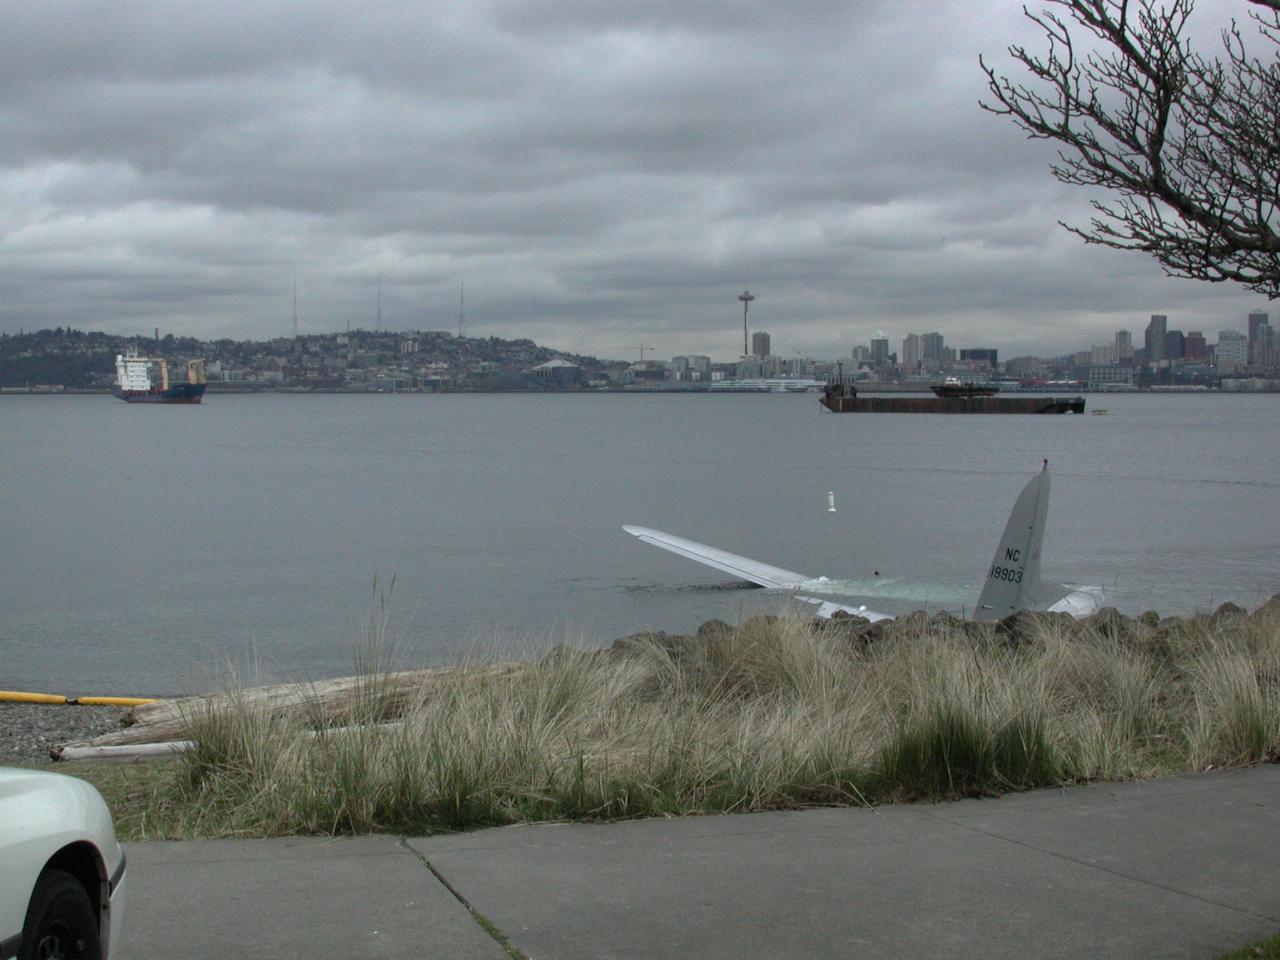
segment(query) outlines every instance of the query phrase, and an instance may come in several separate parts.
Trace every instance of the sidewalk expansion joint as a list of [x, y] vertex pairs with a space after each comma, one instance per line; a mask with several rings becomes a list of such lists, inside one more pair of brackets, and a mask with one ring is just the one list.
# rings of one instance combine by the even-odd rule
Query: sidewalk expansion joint
[[495, 941], [512, 960], [531, 960], [527, 956], [511, 943], [510, 939], [487, 917], [478, 910], [474, 906], [426, 857], [410, 845], [406, 837], [399, 837], [399, 845], [416, 857], [436, 879], [470, 914], [479, 926]]
[[934, 813], [926, 812], [926, 816], [976, 834], [1028, 849], [1044, 855], [1108, 874], [1115, 877], [1231, 911], [1238, 914], [1271, 923], [1280, 922], [1280, 917], [1256, 913], [1233, 904], [1220, 901], [1093, 862], [1040, 847], [1035, 844], [969, 825]]

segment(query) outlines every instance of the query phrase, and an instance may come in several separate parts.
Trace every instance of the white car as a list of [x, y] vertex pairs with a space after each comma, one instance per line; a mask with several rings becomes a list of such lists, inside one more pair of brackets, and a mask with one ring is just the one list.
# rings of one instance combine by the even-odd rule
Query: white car
[[94, 786], [73, 777], [39, 771], [0, 767], [0, 960], [38, 958], [44, 960], [107, 960], [119, 940], [125, 895], [125, 855], [117, 840], [108, 807]]

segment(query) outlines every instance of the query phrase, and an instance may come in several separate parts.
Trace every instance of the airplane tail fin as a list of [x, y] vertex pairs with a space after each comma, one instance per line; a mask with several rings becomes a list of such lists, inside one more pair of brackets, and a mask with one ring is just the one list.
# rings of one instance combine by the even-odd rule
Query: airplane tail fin
[[1050, 486], [1046, 459], [1041, 473], [1029, 481], [1016, 501], [988, 572], [974, 615], [974, 619], [985, 620], [1001, 619], [1019, 610], [1035, 607], [1039, 590], [1041, 550], [1047, 513]]

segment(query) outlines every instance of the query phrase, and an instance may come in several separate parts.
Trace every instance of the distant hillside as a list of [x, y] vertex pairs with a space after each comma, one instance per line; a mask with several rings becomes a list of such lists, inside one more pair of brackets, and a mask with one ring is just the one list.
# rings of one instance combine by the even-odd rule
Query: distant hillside
[[341, 334], [314, 335], [258, 341], [213, 340], [168, 336], [158, 340], [60, 328], [0, 337], [0, 389], [50, 385], [73, 389], [107, 389], [115, 382], [114, 356], [132, 349], [181, 364], [187, 359], [202, 357], [210, 364], [212, 380], [257, 381], [295, 387], [342, 388], [380, 380], [430, 382], [460, 389], [540, 389], [540, 385], [525, 373], [536, 365], [557, 357], [582, 367], [584, 379], [599, 377], [623, 364], [543, 347], [528, 339], [460, 338], [439, 330], [394, 332], [359, 330]]

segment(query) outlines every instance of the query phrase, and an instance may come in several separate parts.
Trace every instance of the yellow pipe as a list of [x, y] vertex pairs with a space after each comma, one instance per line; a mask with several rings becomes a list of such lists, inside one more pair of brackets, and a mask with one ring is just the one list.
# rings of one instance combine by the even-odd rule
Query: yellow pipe
[[104, 706], [135, 706], [155, 702], [155, 698], [140, 698], [104, 696], [68, 697], [50, 694], [0, 690], [0, 702], [30, 703], [41, 704]]
[[68, 702], [66, 697], [47, 694], [12, 691], [0, 691], [0, 701], [9, 702], [51, 704], [64, 704]]

